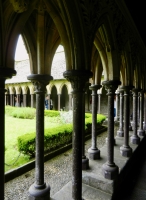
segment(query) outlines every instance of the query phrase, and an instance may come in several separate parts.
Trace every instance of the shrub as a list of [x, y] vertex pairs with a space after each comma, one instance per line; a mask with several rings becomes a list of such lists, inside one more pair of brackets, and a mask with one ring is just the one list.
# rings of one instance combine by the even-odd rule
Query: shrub
[[[72, 124], [63, 124], [59, 126], [54, 128], [49, 129], [45, 129], [44, 140], [44, 150], [52, 150], [56, 148], [71, 142], [72, 138], [72, 134], [73, 128]], [[26, 154], [30, 156], [30, 157], [34, 157], [35, 153], [35, 133], [29, 133], [18, 137], [18, 150], [24, 154]], [[88, 114], [87, 117], [85, 119], [85, 134], [90, 134], [91, 132], [92, 119], [92, 115], [90, 113], [90, 117]], [[107, 118], [103, 115], [98, 115], [97, 119], [98, 124], [100, 124], [101, 126], [102, 122]]]
[[15, 107], [10, 106], [6, 105], [8, 106], [5, 106], [5, 114], [10, 115], [11, 115], [11, 114], [15, 109]]
[[61, 114], [60, 113], [59, 111], [51, 110], [44, 110], [44, 115], [48, 117], [57, 117]]
[[[44, 140], [44, 150], [48, 150], [53, 149], [69, 142], [72, 138], [72, 125], [70, 124], [66, 125], [62, 125], [58, 127], [50, 129], [46, 129], [45, 131]], [[29, 133], [18, 137], [18, 150], [24, 154], [26, 154], [30, 156], [30, 157], [34, 157], [35, 153], [35, 133]]]
[[72, 123], [73, 121], [73, 111], [71, 110], [67, 111], [69, 112], [64, 111], [60, 111], [60, 118], [62, 122], [62, 123], [69, 124], [67, 123]]
[[5, 113], [13, 117], [17, 118], [28, 119], [32, 119], [34, 118], [36, 113], [36, 109], [35, 108], [25, 107], [17, 107], [5, 106]]

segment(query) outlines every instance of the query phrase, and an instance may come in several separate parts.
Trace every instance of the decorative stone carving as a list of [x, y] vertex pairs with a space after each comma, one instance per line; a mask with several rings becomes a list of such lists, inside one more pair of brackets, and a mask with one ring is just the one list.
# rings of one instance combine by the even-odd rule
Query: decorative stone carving
[[24, 12], [28, 9], [29, 1], [27, 0], [10, 0], [10, 1], [13, 6], [15, 12], [20, 13]]
[[100, 1], [92, 0], [93, 1], [87, 0], [80, 0], [81, 9], [83, 14], [84, 20], [86, 26], [87, 34], [88, 39], [91, 40], [92, 38], [91, 39], [92, 35], [92, 32], [94, 32], [96, 27], [97, 22], [100, 16], [102, 11], [105, 6], [103, 1], [99, 0]]

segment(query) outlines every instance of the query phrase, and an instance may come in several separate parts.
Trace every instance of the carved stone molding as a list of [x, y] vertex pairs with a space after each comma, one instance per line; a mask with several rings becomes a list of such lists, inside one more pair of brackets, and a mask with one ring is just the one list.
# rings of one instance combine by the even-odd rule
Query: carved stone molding
[[68, 70], [64, 72], [63, 75], [69, 82], [70, 80], [73, 90], [73, 92], [81, 91], [85, 90], [86, 83], [90, 80], [88, 79], [92, 77], [92, 72], [83, 70]]
[[20, 13], [21, 13], [27, 10], [28, 9], [29, 1], [27, 0], [10, 0], [10, 2], [13, 6], [15, 12]]
[[34, 74], [30, 75], [26, 78], [32, 82], [35, 88], [35, 93], [38, 94], [45, 93], [46, 91], [46, 85], [48, 85], [51, 79], [52, 81], [53, 77], [49, 75]]

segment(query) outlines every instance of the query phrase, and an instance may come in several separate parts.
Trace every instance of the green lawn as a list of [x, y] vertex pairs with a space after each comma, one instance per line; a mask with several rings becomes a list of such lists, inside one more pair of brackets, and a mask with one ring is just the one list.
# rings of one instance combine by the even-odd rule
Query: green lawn
[[[24, 119], [16, 118], [6, 115], [5, 116], [5, 157], [5, 172], [13, 168], [14, 168], [18, 167], [27, 162], [30, 161], [28, 156], [25, 156], [22, 154], [19, 156], [19, 152], [17, 150], [17, 137], [24, 134], [35, 131], [36, 124], [36, 120], [34, 119]], [[57, 121], [58, 118], [54, 117], [45, 117], [45, 128], [50, 128], [54, 127], [59, 126], [59, 123]], [[18, 156], [20, 158], [17, 160]], [[16, 162], [15, 162], [16, 160], [18, 161]], [[9, 165], [11, 166], [8, 166]]]

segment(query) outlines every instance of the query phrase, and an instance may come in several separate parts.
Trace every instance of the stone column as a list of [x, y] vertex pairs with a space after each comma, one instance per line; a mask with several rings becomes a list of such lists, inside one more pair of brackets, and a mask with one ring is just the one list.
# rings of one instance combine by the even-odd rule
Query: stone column
[[50, 94], [48, 94], [48, 110], [50, 110], [51, 106], [50, 108], [51, 103]]
[[92, 91], [92, 144], [90, 148], [88, 150], [89, 158], [93, 160], [99, 159], [100, 157], [100, 151], [97, 147], [97, 113], [98, 97], [97, 92], [99, 88], [100, 90], [101, 86], [102, 85], [92, 85], [89, 87]]
[[27, 94], [23, 94], [23, 107], [27, 107]]
[[[132, 96], [132, 92], [130, 90], [129, 97], [129, 131], [132, 131], [131, 118], [130, 113], [131, 115], [131, 104]], [[132, 113], [133, 113], [133, 112], [132, 111]], [[132, 120], [133, 120], [133, 119], [132, 118]], [[132, 123], [133, 123], [133, 122], [132, 121]]]
[[145, 131], [146, 129], [146, 90], [144, 93], [144, 120], [143, 125], [144, 123], [143, 127]]
[[10, 94], [10, 106], [14, 106], [14, 94]]
[[116, 94], [116, 112], [115, 121], [119, 121], [119, 91], [117, 91]]
[[17, 96], [17, 107], [21, 107], [20, 102], [20, 94], [15, 95]]
[[89, 79], [92, 75], [93, 74], [89, 71], [81, 70], [67, 70], [63, 74], [66, 79], [70, 81], [73, 89], [72, 93], [73, 97], [73, 164], [72, 171], [73, 169], [72, 178], [72, 199], [75, 200], [81, 200], [82, 198], [82, 141], [83, 143], [82, 139], [81, 134], [83, 130], [83, 121], [85, 121], [85, 116], [83, 120], [83, 114], [84, 110], [83, 108], [85, 88], [86, 84], [89, 80]]
[[4, 186], [5, 180], [4, 176], [5, 172], [4, 166], [5, 160], [5, 91], [6, 93], [5, 86], [5, 80], [12, 77], [12, 75], [16, 75], [16, 71], [10, 68], [4, 68], [0, 67], [0, 119], [1, 125], [0, 132], [1, 130], [0, 139], [0, 163], [1, 161], [0, 170], [0, 199], [4, 199]]
[[102, 171], [104, 178], [112, 180], [116, 178], [119, 172], [118, 166], [115, 165], [114, 160], [114, 99], [115, 91], [120, 84], [121, 82], [117, 80], [113, 81], [112, 80], [110, 81], [105, 81], [101, 83], [105, 86], [105, 87], [108, 92], [107, 94], [108, 96], [108, 130], [107, 150], [107, 161], [102, 167]]
[[102, 113], [101, 112], [101, 94], [98, 94], [98, 114]]
[[35, 108], [34, 97], [35, 99], [35, 94], [31, 94], [31, 107], [34, 108]]
[[46, 85], [49, 84], [50, 80], [52, 80], [52, 78], [50, 75], [32, 74], [27, 77], [29, 81], [30, 80], [34, 84], [36, 97], [36, 147], [35, 166], [35, 183], [29, 187], [29, 200], [46, 200], [50, 199], [50, 186], [45, 183], [44, 180], [44, 101], [46, 89]]
[[69, 94], [69, 110], [72, 110], [72, 94]]
[[9, 94], [5, 94], [5, 105], [9, 105]]
[[82, 119], [83, 120], [82, 123], [82, 170], [86, 170], [89, 169], [89, 159], [86, 157], [85, 152], [85, 92], [84, 90], [83, 96], [82, 111], [83, 116]]
[[139, 137], [140, 136], [145, 136], [145, 131], [143, 129], [143, 117], [144, 103], [144, 93], [142, 89], [139, 93], [140, 103], [140, 124], [138, 132]]
[[119, 91], [120, 95], [120, 123], [119, 130], [117, 132], [117, 136], [122, 137], [124, 137], [123, 123], [123, 93], [124, 93], [122, 89], [121, 88], [123, 87], [120, 87]]
[[129, 145], [129, 96], [131, 88], [131, 86], [125, 86], [121, 87], [121, 90], [125, 91], [124, 92], [124, 144], [120, 147], [120, 151], [122, 155], [122, 156], [126, 157], [130, 157], [132, 153], [132, 149]]
[[135, 88], [132, 90], [133, 94], [133, 135], [131, 137], [131, 143], [135, 144], [139, 144], [140, 143], [140, 139], [138, 135], [137, 134], [137, 121], [138, 123], [137, 119], [138, 121], [137, 117], [138, 119], [137, 113], [138, 99], [138, 93], [139, 89]]
[[60, 111], [60, 100], [61, 94], [58, 94], [58, 111]]

